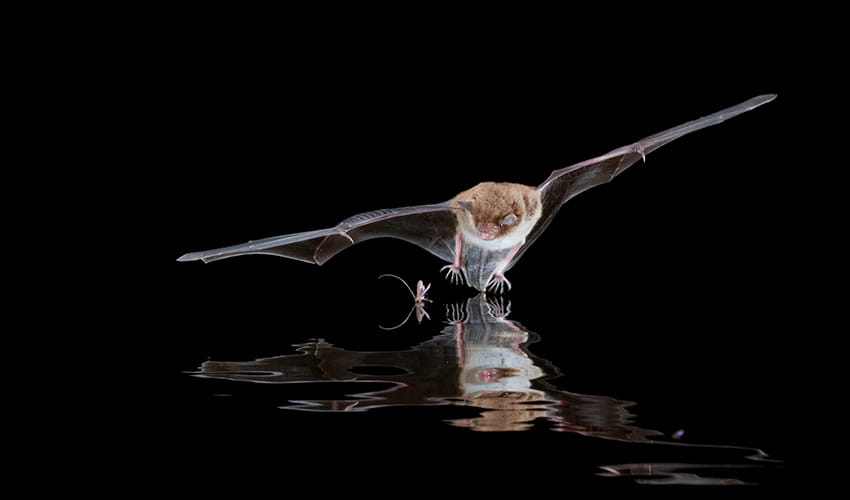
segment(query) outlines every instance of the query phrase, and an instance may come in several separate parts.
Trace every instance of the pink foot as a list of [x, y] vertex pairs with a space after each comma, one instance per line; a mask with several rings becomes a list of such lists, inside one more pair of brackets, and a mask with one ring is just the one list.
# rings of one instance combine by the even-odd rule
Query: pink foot
[[441, 268], [440, 271], [446, 271], [446, 279], [452, 283], [458, 285], [462, 285], [463, 283], [462, 268], [456, 265], [446, 265]]
[[511, 284], [504, 275], [500, 274], [495, 274], [488, 283], [486, 288], [493, 291], [494, 293], [499, 294], [503, 293], [506, 286], [509, 291], [511, 288]]

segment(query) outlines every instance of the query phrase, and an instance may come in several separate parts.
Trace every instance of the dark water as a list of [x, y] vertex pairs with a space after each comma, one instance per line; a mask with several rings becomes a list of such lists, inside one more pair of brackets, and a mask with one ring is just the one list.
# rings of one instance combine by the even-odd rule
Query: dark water
[[342, 271], [342, 279], [309, 265], [291, 272], [300, 280], [314, 271], [319, 280], [359, 279], [362, 286], [317, 292], [318, 302], [305, 286], [291, 290], [249, 286], [262, 273], [287, 271], [291, 262], [263, 257], [187, 268], [186, 294], [186, 311], [175, 320], [173, 380], [175, 402], [168, 412], [171, 428], [180, 437], [169, 445], [189, 463], [204, 462], [213, 476], [258, 475], [263, 479], [329, 481], [328, 488], [339, 488], [339, 481], [369, 484], [388, 474], [433, 486], [434, 477], [466, 477], [495, 488], [493, 481], [545, 479], [571, 486], [653, 487], [661, 485], [767, 487], [783, 485], [788, 471], [783, 425], [788, 405], [770, 353], [755, 345], [765, 337], [747, 318], [721, 315], [694, 318], [694, 310], [674, 312], [690, 301], [667, 294], [667, 307], [645, 309], [659, 297], [623, 301], [596, 293], [555, 295], [516, 291], [505, 298], [473, 296], [444, 282], [435, 282], [421, 325], [413, 314], [400, 328], [385, 330], [405, 318], [413, 301], [400, 284], [365, 277], [366, 270]]

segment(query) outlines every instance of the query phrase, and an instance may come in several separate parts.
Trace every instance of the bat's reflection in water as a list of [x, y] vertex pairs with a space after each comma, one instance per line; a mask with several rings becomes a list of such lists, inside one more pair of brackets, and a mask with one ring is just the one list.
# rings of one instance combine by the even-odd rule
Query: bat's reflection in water
[[[314, 382], [368, 383], [369, 389], [346, 399], [293, 401], [283, 408], [317, 411], [364, 411], [379, 407], [453, 405], [477, 407], [483, 410], [480, 417], [452, 420], [451, 424], [479, 431], [519, 431], [531, 427], [536, 419], [547, 419], [558, 429], [618, 439], [641, 440], [658, 433], [630, 426], [630, 413], [624, 409], [632, 403], [601, 396], [575, 394], [560, 390], [546, 380], [560, 375], [556, 367], [528, 351], [526, 346], [538, 338], [516, 322], [507, 319], [508, 307], [500, 300], [489, 302], [480, 294], [464, 305], [452, 305], [447, 310], [448, 324], [440, 334], [408, 350], [396, 351], [349, 351], [319, 340], [296, 345], [298, 353], [244, 362], [206, 361], [195, 375], [202, 377], [279, 384]], [[375, 391], [375, 383], [389, 386]]]
[[[661, 432], [641, 428], [633, 424], [634, 415], [627, 410], [633, 403], [604, 396], [577, 394], [558, 389], [550, 380], [560, 375], [558, 368], [548, 361], [534, 355], [526, 348], [540, 337], [509, 318], [509, 305], [500, 299], [488, 301], [482, 293], [467, 301], [447, 308], [448, 325], [438, 335], [407, 350], [395, 351], [349, 351], [332, 345], [320, 339], [295, 346], [298, 353], [242, 362], [206, 361], [194, 375], [200, 377], [274, 384], [334, 382], [347, 384], [349, 393], [351, 384], [364, 384], [368, 389], [340, 399], [305, 399], [294, 401], [280, 408], [296, 410], [331, 412], [359, 412], [387, 406], [421, 406], [454, 405], [480, 409], [480, 416], [450, 419], [449, 424], [478, 431], [521, 431], [531, 428], [536, 422], [549, 421], [551, 429], [618, 441], [660, 443], [651, 438], [661, 436]], [[664, 445], [735, 449], [762, 463], [769, 462], [760, 450], [664, 441]], [[612, 465], [603, 467], [606, 476], [635, 474], [634, 467]], [[718, 484], [741, 484], [740, 480], [732, 482]]]

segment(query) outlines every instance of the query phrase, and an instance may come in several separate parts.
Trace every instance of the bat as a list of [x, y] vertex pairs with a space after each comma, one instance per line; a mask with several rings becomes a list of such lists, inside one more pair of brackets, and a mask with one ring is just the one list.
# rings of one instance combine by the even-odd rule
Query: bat
[[772, 101], [777, 95], [769, 94], [755, 97], [739, 104], [687, 123], [674, 127], [597, 157], [553, 171], [543, 183], [536, 187], [506, 182], [483, 182], [441, 203], [376, 210], [355, 215], [330, 228], [272, 237], [216, 249], [184, 254], [177, 261], [201, 260], [205, 262], [246, 254], [269, 254], [321, 265], [346, 248], [357, 243], [379, 237], [397, 238], [419, 246], [448, 263], [441, 268], [448, 280], [456, 284], [465, 284], [483, 292], [501, 293], [512, 287], [505, 275], [549, 225], [563, 204], [581, 192], [609, 181], [656, 149], [684, 135], [719, 123]]

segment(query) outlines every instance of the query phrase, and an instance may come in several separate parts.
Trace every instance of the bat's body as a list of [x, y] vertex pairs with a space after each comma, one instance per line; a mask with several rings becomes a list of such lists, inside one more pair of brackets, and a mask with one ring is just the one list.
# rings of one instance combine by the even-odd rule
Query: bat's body
[[460, 282], [463, 276], [468, 284], [482, 291], [491, 286], [500, 290], [505, 285], [510, 286], [503, 273], [515, 262], [514, 258], [522, 247], [542, 215], [540, 191], [536, 188], [519, 184], [484, 182], [456, 196], [451, 203], [457, 207], [454, 212], [456, 223], [455, 247], [453, 252], [454, 262], [445, 268], [451, 280]]
[[631, 165], [659, 147], [686, 134], [718, 123], [773, 100], [776, 95], [763, 95], [697, 120], [672, 128], [606, 154], [553, 172], [546, 181], [536, 187], [510, 183], [483, 182], [459, 194], [447, 202], [368, 212], [350, 217], [332, 228], [280, 236], [228, 247], [183, 255], [178, 261], [201, 260], [207, 262], [228, 257], [247, 254], [272, 254], [321, 265], [337, 253], [352, 244], [378, 237], [394, 237], [416, 244], [449, 263], [444, 268], [453, 282], [464, 282], [481, 291], [489, 289], [499, 292], [510, 285], [504, 275], [547, 227], [559, 209], [567, 200], [589, 188], [608, 182]]

